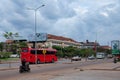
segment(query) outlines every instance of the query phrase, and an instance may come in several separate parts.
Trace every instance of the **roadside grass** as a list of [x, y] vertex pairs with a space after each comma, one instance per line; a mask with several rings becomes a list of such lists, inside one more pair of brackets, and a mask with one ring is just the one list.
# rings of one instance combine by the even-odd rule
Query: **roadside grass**
[[5, 61], [19, 61], [21, 59], [19, 58], [0, 58], [0, 62]]

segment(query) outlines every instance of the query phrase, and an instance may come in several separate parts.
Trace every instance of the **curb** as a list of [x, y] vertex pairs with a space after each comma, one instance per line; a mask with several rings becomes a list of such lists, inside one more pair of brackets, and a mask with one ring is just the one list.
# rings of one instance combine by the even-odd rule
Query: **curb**
[[119, 69], [88, 69], [91, 70], [98, 70], [109, 71], [120, 71]]
[[5, 69], [0, 69], [0, 71], [3, 71], [12, 70], [19, 69], [17, 68], [7, 68]]

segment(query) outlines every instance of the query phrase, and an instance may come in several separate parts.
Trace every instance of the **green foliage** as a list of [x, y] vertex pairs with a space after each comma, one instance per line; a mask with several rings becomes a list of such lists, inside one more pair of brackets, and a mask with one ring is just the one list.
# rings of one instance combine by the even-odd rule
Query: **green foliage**
[[3, 49], [3, 47], [4, 43], [2, 42], [0, 42], [0, 51], [4, 50]]
[[20, 48], [27, 47], [28, 47], [27, 43], [25, 42], [19, 42], [19, 46]]
[[2, 35], [7, 39], [11, 39], [11, 41], [14, 37], [18, 37], [20, 35], [18, 33], [6, 32]]
[[19, 54], [21, 50], [21, 47], [27, 47], [27, 43], [23, 42], [16, 42], [18, 43], [7, 44], [5, 48], [4, 49], [5, 51], [3, 53], [3, 46], [0, 42], [0, 57], [5, 58], [9, 57], [9, 56], [14, 53], [17, 54], [15, 53]]
[[60, 57], [69, 57], [69, 58], [73, 56], [78, 56], [85, 57], [91, 55], [96, 53], [92, 50], [94, 49], [84, 49], [76, 48], [71, 46], [67, 47], [63, 47], [65, 48], [58, 46], [53, 46], [53, 48], [57, 49], [57, 56]]
[[109, 49], [104, 49], [100, 47], [101, 48], [97, 48], [97, 52], [103, 52], [107, 54], [113, 54], [110, 52], [113, 52]]
[[[20, 42], [16, 41], [16, 42], [10, 44], [6, 44], [4, 48], [5, 53], [4, 51], [3, 53], [3, 46], [1, 42], [0, 45], [1, 56], [6, 57], [10, 56], [8, 55], [12, 53], [8, 53], [10, 52], [19, 54], [21, 50], [20, 48], [23, 47], [27, 47], [27, 43], [25, 42]], [[19, 36], [19, 34], [18, 33], [6, 32], [2, 35], [7, 39], [14, 40], [14, 38], [20, 37]]]
[[13, 52], [0, 52], [0, 58], [9, 58], [12, 53]]
[[60, 58], [63, 57], [64, 54], [59, 50], [58, 50], [56, 55]]
[[112, 54], [112, 50], [106, 50], [107, 55], [108, 54]]
[[63, 47], [57, 46], [53, 46], [54, 49], [61, 50], [62, 48]]

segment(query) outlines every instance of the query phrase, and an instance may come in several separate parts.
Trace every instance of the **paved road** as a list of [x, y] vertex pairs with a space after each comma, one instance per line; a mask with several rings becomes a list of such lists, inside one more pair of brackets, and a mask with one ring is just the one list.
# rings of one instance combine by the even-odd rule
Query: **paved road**
[[81, 66], [81, 67], [95, 64], [106, 63], [111, 62], [111, 60], [109, 60], [105, 59], [105, 60], [89, 61], [84, 61], [72, 62], [72, 63], [69, 61], [64, 61], [64, 60], [57, 63], [51, 64], [45, 64], [33, 65], [29, 66], [31, 67], [31, 72], [30, 73], [20, 74], [18, 71], [18, 69], [13, 70], [1, 71], [0, 72], [0, 79], [3, 80], [11, 80], [9, 79], [14, 80], [18, 80], [18, 78], [20, 78], [26, 75], [27, 76], [37, 75], [41, 73], [44, 74], [48, 72], [58, 71], [59, 70], [63, 70], [71, 68], [76, 68]]
[[[98, 64], [82, 67], [82, 69], [81, 71], [81, 67], [80, 67], [73, 71], [74, 70], [70, 70], [70, 72], [63, 75], [58, 76], [50, 79], [48, 80], [120, 80], [120, 63], [115, 63], [117, 64], [111, 63], [100, 63], [102, 64]], [[37, 79], [39, 80], [39, 78]]]
[[120, 71], [102, 71], [98, 70], [100, 71], [88, 70], [86, 71], [79, 72], [81, 71], [77, 72], [76, 70], [76, 73], [68, 74], [66, 74], [63, 76], [64, 75], [56, 77], [49, 80], [120, 80]]

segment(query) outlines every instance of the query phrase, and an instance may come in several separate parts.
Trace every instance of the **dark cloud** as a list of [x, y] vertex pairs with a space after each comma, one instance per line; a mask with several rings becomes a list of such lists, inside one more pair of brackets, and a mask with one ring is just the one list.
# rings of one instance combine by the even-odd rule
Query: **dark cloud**
[[44, 17], [48, 18], [46, 19], [56, 20], [62, 18], [66, 18], [74, 16], [75, 14], [73, 10], [74, 9], [70, 7], [67, 1], [59, 0], [58, 1], [48, 0], [46, 5], [45, 8], [44, 10], [43, 8], [43, 12], [42, 12]]
[[1, 21], [0, 25], [1, 29], [0, 32], [9, 31], [15, 32], [19, 32], [22, 35], [26, 36], [30, 34], [34, 34], [34, 23], [35, 23], [34, 11], [27, 10], [27, 8], [31, 8], [33, 9], [38, 7], [43, 4], [45, 4], [45, 6], [37, 11], [37, 32], [42, 32], [49, 33], [72, 38], [78, 41], [83, 41], [87, 39], [91, 40], [95, 40], [96, 38], [96, 34], [98, 34], [98, 38], [100, 42], [105, 42], [109, 41], [113, 39], [120, 39], [119, 36], [120, 29], [119, 31], [120, 22], [119, 24], [120, 18], [120, 14], [119, 16], [120, 10], [120, 4], [119, 0], [101, 0], [103, 1], [95, 0], [91, 1], [85, 0], [1, 0], [0, 7], [0, 16], [1, 14], [0, 21]]

